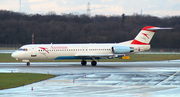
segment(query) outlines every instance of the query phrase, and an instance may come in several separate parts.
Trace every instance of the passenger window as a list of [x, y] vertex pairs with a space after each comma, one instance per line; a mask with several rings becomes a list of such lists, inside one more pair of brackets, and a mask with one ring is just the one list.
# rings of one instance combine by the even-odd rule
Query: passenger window
[[24, 50], [20, 48], [19, 51], [20, 51]]

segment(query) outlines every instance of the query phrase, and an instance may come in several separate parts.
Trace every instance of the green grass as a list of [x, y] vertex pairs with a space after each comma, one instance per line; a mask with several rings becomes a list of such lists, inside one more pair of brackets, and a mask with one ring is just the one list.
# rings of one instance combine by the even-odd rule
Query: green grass
[[6, 89], [16, 87], [25, 85], [36, 82], [44, 80], [50, 78], [55, 77], [55, 75], [47, 74], [42, 74], [26, 73], [0, 73], [0, 89]]
[[[131, 54], [130, 57], [130, 59], [118, 59], [120, 58], [112, 59], [107, 59], [109, 60], [104, 59], [100, 59], [100, 62], [126, 62], [141, 61], [153, 61], [168, 60], [173, 60], [180, 59], [180, 54]], [[18, 61], [11, 57], [11, 54], [0, 54], [0, 62], [21, 62], [21, 60], [18, 60]], [[82, 60], [31, 60], [31, 62], [79, 62]], [[90, 62], [92, 60], [86, 60]]]

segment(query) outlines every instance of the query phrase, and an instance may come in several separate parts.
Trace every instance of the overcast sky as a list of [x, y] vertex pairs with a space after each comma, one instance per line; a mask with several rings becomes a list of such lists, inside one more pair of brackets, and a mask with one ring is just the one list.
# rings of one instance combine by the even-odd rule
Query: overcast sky
[[[104, 15], [122, 15], [123, 13], [127, 15], [131, 15], [135, 13], [141, 14], [141, 9], [143, 14], [147, 14], [160, 17], [180, 15], [180, 0], [21, 0], [21, 12], [23, 12], [29, 14], [37, 14], [35, 13], [41, 14], [45, 14], [50, 11], [53, 11], [57, 13], [55, 14], [68, 13], [75, 12], [79, 14], [86, 14], [87, 12], [87, 4], [89, 1], [90, 5], [91, 15], [97, 15], [95, 14]], [[19, 5], [20, 0], [0, 0], [0, 9], [7, 10], [16, 11], [14, 12], [19, 12]]]

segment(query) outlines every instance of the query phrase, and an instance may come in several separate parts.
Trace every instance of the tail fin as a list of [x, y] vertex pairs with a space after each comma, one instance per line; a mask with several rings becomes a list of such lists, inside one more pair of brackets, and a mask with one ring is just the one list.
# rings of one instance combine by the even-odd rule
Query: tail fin
[[163, 29], [173, 29], [171, 28], [163, 28], [151, 26], [147, 26], [143, 28], [131, 43], [131, 44], [142, 45], [149, 45], [150, 42], [156, 31], [156, 30]]

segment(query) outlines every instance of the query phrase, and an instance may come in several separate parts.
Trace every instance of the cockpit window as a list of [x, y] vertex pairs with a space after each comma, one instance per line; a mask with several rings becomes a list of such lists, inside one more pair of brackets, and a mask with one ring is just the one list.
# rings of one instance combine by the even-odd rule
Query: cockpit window
[[24, 48], [20, 48], [19, 51], [28, 51], [28, 49]]

